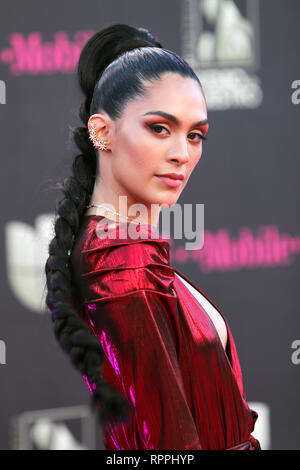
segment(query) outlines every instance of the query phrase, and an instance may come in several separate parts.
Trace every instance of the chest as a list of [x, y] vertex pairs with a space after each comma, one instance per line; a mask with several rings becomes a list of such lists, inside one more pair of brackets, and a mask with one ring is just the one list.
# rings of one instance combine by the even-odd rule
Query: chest
[[227, 329], [225, 322], [222, 316], [218, 311], [204, 295], [203, 295], [188, 282], [182, 277], [178, 273], [174, 273], [186, 287], [190, 292], [196, 300], [200, 304], [207, 314], [212, 322], [217, 332], [225, 351], [228, 339]]

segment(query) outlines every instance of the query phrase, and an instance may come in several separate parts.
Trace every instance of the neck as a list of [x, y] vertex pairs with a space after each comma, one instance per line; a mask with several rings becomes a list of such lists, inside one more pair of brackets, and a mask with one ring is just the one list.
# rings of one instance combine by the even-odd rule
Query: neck
[[95, 185], [94, 190], [89, 205], [100, 205], [106, 207], [92, 207], [87, 210], [86, 215], [102, 215], [107, 218], [119, 222], [123, 222], [147, 225], [149, 224], [152, 226], [157, 227], [160, 210], [160, 205], [142, 204], [140, 202], [142, 210], [138, 210], [130, 211], [130, 207], [138, 203], [130, 200], [129, 196], [125, 195], [117, 195], [110, 191], [109, 190], [104, 192], [101, 187]]

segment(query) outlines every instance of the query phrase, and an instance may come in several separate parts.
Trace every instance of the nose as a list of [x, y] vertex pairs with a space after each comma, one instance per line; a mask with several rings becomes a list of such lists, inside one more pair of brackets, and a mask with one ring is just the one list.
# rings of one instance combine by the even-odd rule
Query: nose
[[181, 139], [178, 139], [174, 144], [171, 149], [169, 153], [168, 160], [171, 162], [175, 162], [181, 165], [187, 163], [190, 159], [189, 153], [188, 150], [188, 143], [185, 138]]

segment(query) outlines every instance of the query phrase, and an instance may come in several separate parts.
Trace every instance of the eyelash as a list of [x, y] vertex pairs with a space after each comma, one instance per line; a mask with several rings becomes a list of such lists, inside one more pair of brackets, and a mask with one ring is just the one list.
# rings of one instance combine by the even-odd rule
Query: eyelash
[[[148, 127], [153, 131], [156, 133], [154, 130], [156, 128], [161, 128], [167, 130], [169, 130], [164, 127], [164, 126], [157, 124], [148, 124]], [[202, 139], [200, 140], [206, 140], [207, 138], [207, 137], [199, 133], [192, 133], [190, 134], [197, 135]], [[157, 133], [158, 135], [160, 134], [158, 133]], [[200, 143], [200, 142], [201, 141], [197, 142]]]

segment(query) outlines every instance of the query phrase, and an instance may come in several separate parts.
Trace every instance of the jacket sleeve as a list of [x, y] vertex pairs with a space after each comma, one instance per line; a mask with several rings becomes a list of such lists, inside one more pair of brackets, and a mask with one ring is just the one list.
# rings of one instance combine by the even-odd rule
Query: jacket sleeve
[[180, 329], [178, 320], [177, 295], [173, 287], [174, 272], [168, 263], [166, 253], [166, 241], [156, 240], [145, 240], [137, 242], [123, 243], [117, 246], [88, 250], [84, 253], [86, 270], [81, 277], [85, 293], [85, 313], [91, 328], [101, 343], [107, 360], [105, 377], [131, 402], [134, 415], [128, 428], [109, 425], [106, 436], [123, 442], [123, 448], [145, 449], [201, 449], [198, 435], [193, 418], [187, 402], [178, 360], [180, 341]]

